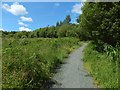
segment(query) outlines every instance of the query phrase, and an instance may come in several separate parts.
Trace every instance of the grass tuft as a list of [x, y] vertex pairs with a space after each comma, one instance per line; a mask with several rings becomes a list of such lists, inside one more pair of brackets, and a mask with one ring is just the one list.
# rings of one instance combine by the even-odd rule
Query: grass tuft
[[116, 70], [116, 65], [115, 63], [110, 61], [110, 56], [108, 56], [104, 53], [97, 52], [97, 51], [93, 49], [94, 45], [90, 43], [86, 48], [84, 51], [84, 56], [83, 61], [84, 59], [84, 65], [85, 67], [88, 71], [91, 76], [93, 76], [94, 80], [94, 82], [98, 87], [105, 88], [118, 88], [118, 72], [114, 70]]

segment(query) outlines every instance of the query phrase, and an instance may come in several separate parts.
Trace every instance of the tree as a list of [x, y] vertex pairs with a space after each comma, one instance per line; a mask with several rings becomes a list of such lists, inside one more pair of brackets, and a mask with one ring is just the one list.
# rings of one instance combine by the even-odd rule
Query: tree
[[67, 37], [71, 35], [72, 34], [70, 34], [73, 29], [71, 25], [69, 24], [66, 24], [62, 25], [59, 29], [57, 33], [58, 37]]
[[49, 27], [49, 29], [47, 31], [47, 37], [51, 38], [56, 36], [54, 35], [56, 34], [55, 31], [55, 26], [53, 26]]
[[69, 24], [71, 20], [71, 19], [70, 15], [67, 15], [64, 21], [64, 24], [67, 24], [65, 23]]
[[120, 11], [120, 7], [119, 3], [107, 2], [103, 3], [99, 2], [94, 3], [92, 2], [93, 3], [88, 2], [90, 3], [85, 3], [85, 4], [82, 9], [83, 13], [80, 15], [78, 19], [79, 19], [78, 22], [80, 21], [79, 25], [80, 27], [82, 37], [83, 36], [91, 39], [97, 44], [101, 44], [98, 46], [102, 46], [105, 43], [109, 44], [113, 46], [116, 46], [116, 44], [120, 43], [120, 15], [119, 17]]
[[59, 27], [60, 25], [60, 23], [58, 21], [56, 24], [56, 27]]
[[59, 24], [60, 24], [61, 27], [63, 24], [63, 22], [61, 20]]

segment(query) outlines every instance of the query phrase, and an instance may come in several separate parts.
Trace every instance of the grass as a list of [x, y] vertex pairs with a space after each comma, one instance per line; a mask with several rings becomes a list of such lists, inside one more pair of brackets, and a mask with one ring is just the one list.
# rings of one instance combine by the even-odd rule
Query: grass
[[62, 63], [64, 62], [64, 58], [68, 56], [68, 54], [76, 48], [78, 48], [81, 44], [78, 38], [60, 38], [56, 39], [44, 38], [32, 38], [34, 39], [28, 38], [19, 39], [9, 38], [5, 38], [1, 41], [3, 42], [2, 52], [2, 87], [5, 88], [38, 88], [42, 89], [45, 82], [46, 82], [51, 79], [52, 74], [52, 70], [58, 65], [56, 64]]
[[94, 50], [94, 45], [90, 43], [86, 48], [84, 51], [84, 56], [83, 61], [84, 59], [84, 65], [85, 67], [88, 71], [91, 76], [93, 76], [95, 85], [98, 87], [105, 88], [118, 88], [118, 71], [116, 71], [116, 66], [114, 62], [111, 62], [110, 58], [111, 60], [111, 58], [112, 57], [108, 56], [104, 53], [96, 52], [98, 51]]

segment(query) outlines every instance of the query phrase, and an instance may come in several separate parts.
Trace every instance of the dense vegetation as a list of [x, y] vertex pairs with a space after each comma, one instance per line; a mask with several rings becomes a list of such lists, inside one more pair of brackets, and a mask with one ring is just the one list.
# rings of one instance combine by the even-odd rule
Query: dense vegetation
[[49, 80], [52, 75], [52, 72], [57, 65], [63, 62], [63, 58], [67, 57], [69, 53], [80, 45], [79, 40], [80, 39], [74, 38], [68, 38], [50, 39], [46, 38], [37, 39], [39, 38], [29, 39], [17, 39], [9, 38], [11, 39], [5, 38], [3, 41], [2, 62], [2, 73], [3, 71], [2, 77], [3, 75], [2, 80], [3, 88], [38, 88], [43, 88], [44, 84]]
[[81, 38], [85, 40], [91, 40], [92, 42], [93, 43], [89, 45], [85, 51], [84, 62], [85, 60], [85, 65], [90, 68], [87, 68], [91, 73], [95, 80], [97, 80], [97, 85], [98, 83], [100, 87], [115, 88], [119, 87], [118, 80], [119, 79], [118, 77], [120, 66], [119, 67], [120, 63], [120, 3], [110, 2], [95, 2], [91, 2], [89, 3], [85, 3], [85, 4], [82, 9], [83, 13], [80, 15], [78, 19], [79, 23], [79, 28], [81, 32]]
[[[84, 7], [81, 9], [83, 9], [83, 13], [81, 14], [79, 18], [80, 20], [80, 26], [81, 34], [85, 36], [90, 38], [92, 40], [98, 45], [101, 46], [102, 44], [106, 43], [113, 46], [120, 45], [120, 3], [104, 2], [106, 3], [101, 2], [103, 3], [85, 3]], [[99, 45], [100, 43], [101, 45]]]
[[[118, 82], [118, 75], [120, 68], [120, 3], [112, 2], [86, 2], [83, 7], [82, 9], [82, 13], [77, 19], [77, 23], [80, 23], [78, 24], [72, 24], [70, 23], [71, 19], [69, 15], [66, 16], [65, 20], [56, 23], [56, 26], [48, 26], [44, 28], [40, 28], [35, 30], [31, 32], [2, 32], [3, 42], [3, 87], [33, 87], [42, 86], [44, 82], [49, 79], [51, 75], [51, 71], [57, 63], [61, 63], [63, 59], [64, 56], [65, 58], [69, 52], [70, 54], [70, 48], [72, 48], [77, 45], [78, 45], [79, 40], [75, 38], [78, 38], [82, 40], [87, 40], [93, 42], [86, 48], [85, 52], [84, 61], [85, 61], [85, 65], [92, 75], [97, 83], [100, 87], [107, 87], [114, 88], [119, 87]], [[69, 37], [66, 39], [60, 39], [63, 37]], [[13, 82], [11, 84], [11, 81], [15, 81]], [[40, 77], [42, 78], [37, 78]]]
[[[89, 71], [89, 74], [93, 77], [95, 85], [97, 85], [97, 87], [104, 88], [118, 88], [119, 83], [118, 82], [118, 66], [116, 66], [116, 63], [111, 62], [113, 61], [113, 57], [112, 59], [111, 55], [109, 56], [105, 53], [100, 53], [96, 51], [94, 47], [95, 47], [95, 44], [94, 46], [91, 42], [84, 51], [84, 56], [83, 61], [85, 62], [84, 64], [85, 68]], [[119, 53], [120, 55], [120, 52]]]

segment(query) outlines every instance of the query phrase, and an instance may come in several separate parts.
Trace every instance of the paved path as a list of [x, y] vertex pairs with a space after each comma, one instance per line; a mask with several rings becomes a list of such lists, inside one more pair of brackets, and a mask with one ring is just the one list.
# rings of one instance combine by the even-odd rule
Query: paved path
[[82, 52], [85, 47], [87, 44], [85, 44], [78, 49], [69, 55], [69, 57], [64, 61], [66, 61], [65, 64], [62, 65], [60, 69], [58, 69], [56, 74], [55, 74], [53, 78], [56, 82], [57, 81], [58, 82], [51, 87], [54, 88], [94, 88], [93, 82], [92, 79], [88, 74], [84, 68], [83, 65], [82, 56], [83, 58], [83, 52]]

